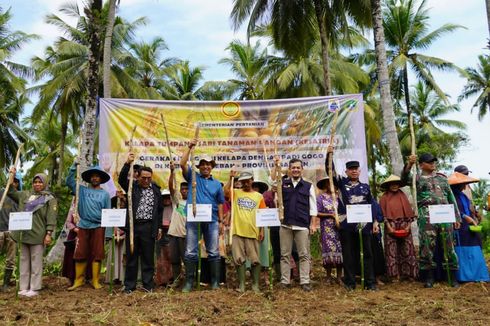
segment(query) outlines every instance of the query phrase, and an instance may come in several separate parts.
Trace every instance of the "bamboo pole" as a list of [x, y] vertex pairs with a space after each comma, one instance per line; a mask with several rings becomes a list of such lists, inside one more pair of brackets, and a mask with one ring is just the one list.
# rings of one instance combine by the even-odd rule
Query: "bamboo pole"
[[[7, 194], [15, 176], [15, 174], [11, 171], [9, 171], [9, 177], [0, 201], [0, 208], [1, 210], [6, 199]], [[22, 149], [24, 145], [25, 144], [21, 143], [18, 148], [14, 162], [14, 169], [15, 167], [16, 169], [20, 159], [20, 154]]]
[[231, 202], [230, 209], [230, 219], [229, 238], [229, 244], [231, 247], [232, 243], [233, 230], [234, 212], [233, 208], [234, 202], [234, 177], [232, 177], [230, 181], [230, 204]]
[[20, 281], [20, 260], [22, 241], [22, 237], [23, 231], [19, 231], [19, 242], [17, 243], [16, 272], [16, 279], [17, 277], [16, 284], [16, 299], [19, 299]]
[[[79, 200], [80, 185], [81, 179], [81, 172], [80, 161], [76, 166], [76, 184], [74, 209], [73, 218], [74, 224], [76, 225], [79, 223], [80, 219], [78, 208]], [[80, 128], [79, 135], [79, 139], [77, 149], [77, 155], [78, 159], [81, 155], [81, 151], [83, 138], [83, 128]]]
[[[133, 213], [132, 192], [133, 188], [134, 170], [134, 159], [130, 164], [129, 178], [128, 193], [127, 195], [128, 199], [128, 213], [129, 221], [130, 253], [133, 254], [134, 250], [134, 228]], [[131, 134], [129, 148], [129, 152], [132, 153], [133, 147], [133, 139], [137, 126], [135, 125], [133, 129]]]
[[[168, 131], [165, 120], [163, 114], [160, 114], [161, 120], [164, 127], [165, 134], [167, 147], [169, 158], [170, 161], [172, 161], [172, 153], [169, 141]], [[174, 203], [178, 203], [177, 195], [176, 191], [173, 191], [173, 201]], [[176, 181], [176, 174], [174, 173], [172, 177], [173, 178], [173, 182], [175, 188], [177, 184]]]
[[[337, 196], [335, 190], [333, 176], [333, 153], [330, 154], [328, 161], [328, 168], [329, 186], [333, 202], [334, 216], [336, 227], [339, 228], [340, 226], [337, 204]], [[334, 146], [334, 139], [336, 131], [337, 122], [339, 110], [339, 108], [335, 113], [333, 121], [332, 126], [329, 142], [329, 146]]]
[[362, 229], [363, 231], [362, 223], [359, 223], [359, 231], [360, 251], [360, 258], [361, 278], [361, 288], [364, 289], [365, 278], [364, 273], [365, 266], [364, 265], [364, 255], [363, 244], [363, 240]]
[[[275, 165], [275, 179], [277, 187], [277, 204], [279, 219], [281, 223], [283, 222], [284, 218], [284, 207], [283, 203], [282, 184], [282, 169], [280, 163], [276, 162]], [[274, 151], [276, 156], [278, 155], [277, 144], [274, 140]]]
[[[417, 170], [416, 165], [415, 163], [412, 167], [412, 193], [415, 216], [418, 216], [418, 210], [417, 195], [416, 182], [416, 178]], [[416, 154], [416, 142], [414, 129], [413, 120], [413, 116], [414, 115], [410, 114], [409, 119], [409, 124], [411, 139], [411, 154], [414, 155]]]
[[[191, 161], [192, 181], [192, 204], [193, 216], [196, 217], [196, 208], [197, 210], [196, 197], [197, 186], [196, 177], [196, 171], [194, 166], [195, 160], [195, 147], [193, 147], [191, 151]], [[198, 124], [195, 130], [194, 139], [198, 139], [200, 128]]]

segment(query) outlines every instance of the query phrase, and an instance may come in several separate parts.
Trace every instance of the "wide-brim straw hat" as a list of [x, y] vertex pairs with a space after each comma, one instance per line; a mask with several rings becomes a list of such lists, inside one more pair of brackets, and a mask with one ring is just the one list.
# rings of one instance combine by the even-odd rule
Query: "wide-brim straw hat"
[[390, 184], [396, 183], [401, 184], [401, 178], [398, 176], [392, 174], [380, 184], [380, 187], [385, 189], [389, 187]]
[[454, 172], [454, 173], [450, 175], [448, 179], [448, 183], [451, 185], [466, 184], [479, 182], [479, 179], [468, 176], [464, 174], [458, 172]]
[[325, 177], [321, 179], [316, 183], [318, 184], [316, 184], [319, 189], [323, 190], [327, 189], [327, 188], [329, 184], [329, 180], [328, 176], [326, 177]]
[[94, 166], [94, 167], [89, 168], [82, 173], [81, 176], [84, 181], [88, 183], [90, 183], [90, 178], [92, 174], [96, 173], [100, 176], [101, 180], [101, 184], [108, 182], [110, 179], [110, 175], [108, 174], [98, 166]]

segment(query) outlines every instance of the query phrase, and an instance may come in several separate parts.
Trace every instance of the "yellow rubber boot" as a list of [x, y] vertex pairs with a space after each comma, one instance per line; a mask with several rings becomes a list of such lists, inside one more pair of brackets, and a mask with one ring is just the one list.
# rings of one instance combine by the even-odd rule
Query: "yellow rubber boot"
[[102, 288], [102, 286], [99, 281], [100, 276], [101, 262], [99, 261], [93, 261], [92, 264], [92, 281], [91, 283], [94, 288], [94, 289], [98, 289]]
[[70, 291], [72, 291], [79, 287], [83, 286], [85, 282], [85, 273], [87, 265], [87, 261], [83, 261], [79, 262], [75, 262], [75, 272], [76, 276], [74, 282], [72, 286], [67, 289]]

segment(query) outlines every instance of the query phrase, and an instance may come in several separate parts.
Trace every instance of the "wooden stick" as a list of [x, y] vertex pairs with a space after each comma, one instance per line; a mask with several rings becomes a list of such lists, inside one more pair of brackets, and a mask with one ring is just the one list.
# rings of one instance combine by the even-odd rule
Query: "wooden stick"
[[[113, 180], [114, 183], [117, 191], [122, 191], [122, 187], [120, 186], [118, 181], [119, 175], [118, 168], [119, 170], [119, 156], [120, 152], [118, 151], [116, 155], [116, 163]], [[119, 196], [116, 192], [116, 209], [120, 209], [121, 205], [121, 200]], [[116, 237], [116, 241], [119, 242], [119, 232], [115, 232], [114, 236]], [[116, 228], [113, 229], [116, 230]]]
[[[195, 160], [195, 147], [193, 147], [191, 151], [191, 161], [192, 181], [192, 207], [194, 219], [196, 216], [196, 212], [197, 208], [196, 199], [197, 184], [196, 179], [196, 171], [194, 166]], [[200, 128], [198, 124], [195, 130], [194, 139], [198, 139], [199, 133]]]
[[[15, 174], [13, 172], [9, 171], [9, 177], [5, 188], [0, 201], [0, 209], [2, 209], [4, 203], [11, 184], [12, 183], [15, 176]], [[14, 169], [15, 167], [16, 169], [20, 159], [20, 154], [22, 149], [24, 145], [22, 142], [18, 147], [14, 163]]]
[[[413, 201], [415, 216], [418, 216], [418, 212], [417, 193], [416, 184], [417, 170], [416, 165], [415, 163], [412, 167], [412, 193]], [[414, 155], [416, 154], [416, 142], [414, 129], [413, 122], [413, 116], [410, 112], [409, 119], [409, 124], [411, 139], [411, 154]]]
[[359, 223], [359, 231], [360, 251], [360, 259], [361, 277], [361, 289], [364, 289], [364, 285], [365, 281], [364, 272], [365, 267], [364, 264], [364, 259], [363, 244], [363, 240], [362, 229], [363, 231], [362, 223]]
[[[341, 227], [340, 226], [338, 211], [337, 204], [337, 198], [334, 185], [333, 174], [333, 152], [329, 157], [328, 163], [329, 169], [328, 167], [329, 186], [332, 198], [334, 211], [334, 217], [337, 228]], [[335, 137], [338, 115], [339, 109], [335, 113], [333, 121], [332, 126], [329, 142], [329, 144], [333, 149], [334, 143], [334, 137]]]
[[[75, 225], [79, 224], [80, 218], [78, 209], [79, 199], [80, 188], [81, 176], [81, 172], [80, 161], [76, 166], [76, 181], [75, 200], [74, 207], [73, 220]], [[79, 133], [79, 139], [77, 149], [77, 158], [80, 158], [81, 154], [81, 150], [83, 138], [83, 128], [80, 128]]]
[[[165, 120], [163, 114], [160, 114], [161, 120], [164, 127], [165, 134], [167, 147], [169, 158], [172, 162], [172, 153], [169, 141], [168, 131]], [[177, 204], [178, 202], [177, 196], [177, 192], [175, 191], [173, 191], [173, 198], [172, 198], [174, 203]], [[176, 181], [176, 174], [174, 173], [172, 177], [173, 178], [173, 182], [175, 188], [177, 184]]]
[[[134, 228], [133, 213], [132, 192], [133, 188], [134, 170], [134, 159], [130, 164], [129, 178], [128, 193], [127, 195], [128, 199], [128, 213], [129, 221], [130, 253], [133, 254], [134, 250]], [[133, 147], [133, 139], [137, 126], [135, 125], [133, 129], [131, 134], [129, 148], [129, 152], [132, 153]]]
[[234, 194], [234, 176], [230, 181], [230, 204], [231, 202], [230, 209], [230, 219], [229, 238], [229, 243], [230, 247], [232, 245], [233, 227], [233, 218], [234, 212], [233, 208]]
[[[284, 219], [284, 207], [283, 203], [282, 184], [282, 169], [280, 164], [276, 162], [275, 167], [275, 179], [277, 187], [277, 205], [279, 217], [280, 222], [282, 223]], [[275, 141], [274, 144], [274, 150], [276, 157], [278, 154], [277, 148], [277, 144]]]
[[266, 143], [262, 142], [264, 155], [265, 162], [269, 173], [269, 176], [273, 175], [272, 174], [268, 159], [268, 156], [265, 144]]

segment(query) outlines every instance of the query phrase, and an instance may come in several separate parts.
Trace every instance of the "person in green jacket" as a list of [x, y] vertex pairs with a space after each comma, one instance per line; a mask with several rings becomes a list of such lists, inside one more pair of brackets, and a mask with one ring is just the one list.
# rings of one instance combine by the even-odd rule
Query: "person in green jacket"
[[[48, 191], [48, 184], [47, 177], [44, 173], [39, 173], [34, 176], [32, 183], [32, 190], [24, 191], [9, 191], [8, 195], [12, 199], [19, 205], [19, 212], [32, 212], [32, 229], [27, 231], [16, 231], [11, 233], [13, 238], [19, 245], [20, 233], [22, 232], [21, 250], [20, 257], [20, 278], [19, 295], [30, 297], [36, 296], [42, 287], [43, 258], [44, 248], [52, 242], [52, 232], [55, 230], [58, 210], [57, 201], [51, 192]], [[15, 173], [15, 168], [11, 168], [11, 172]]]

